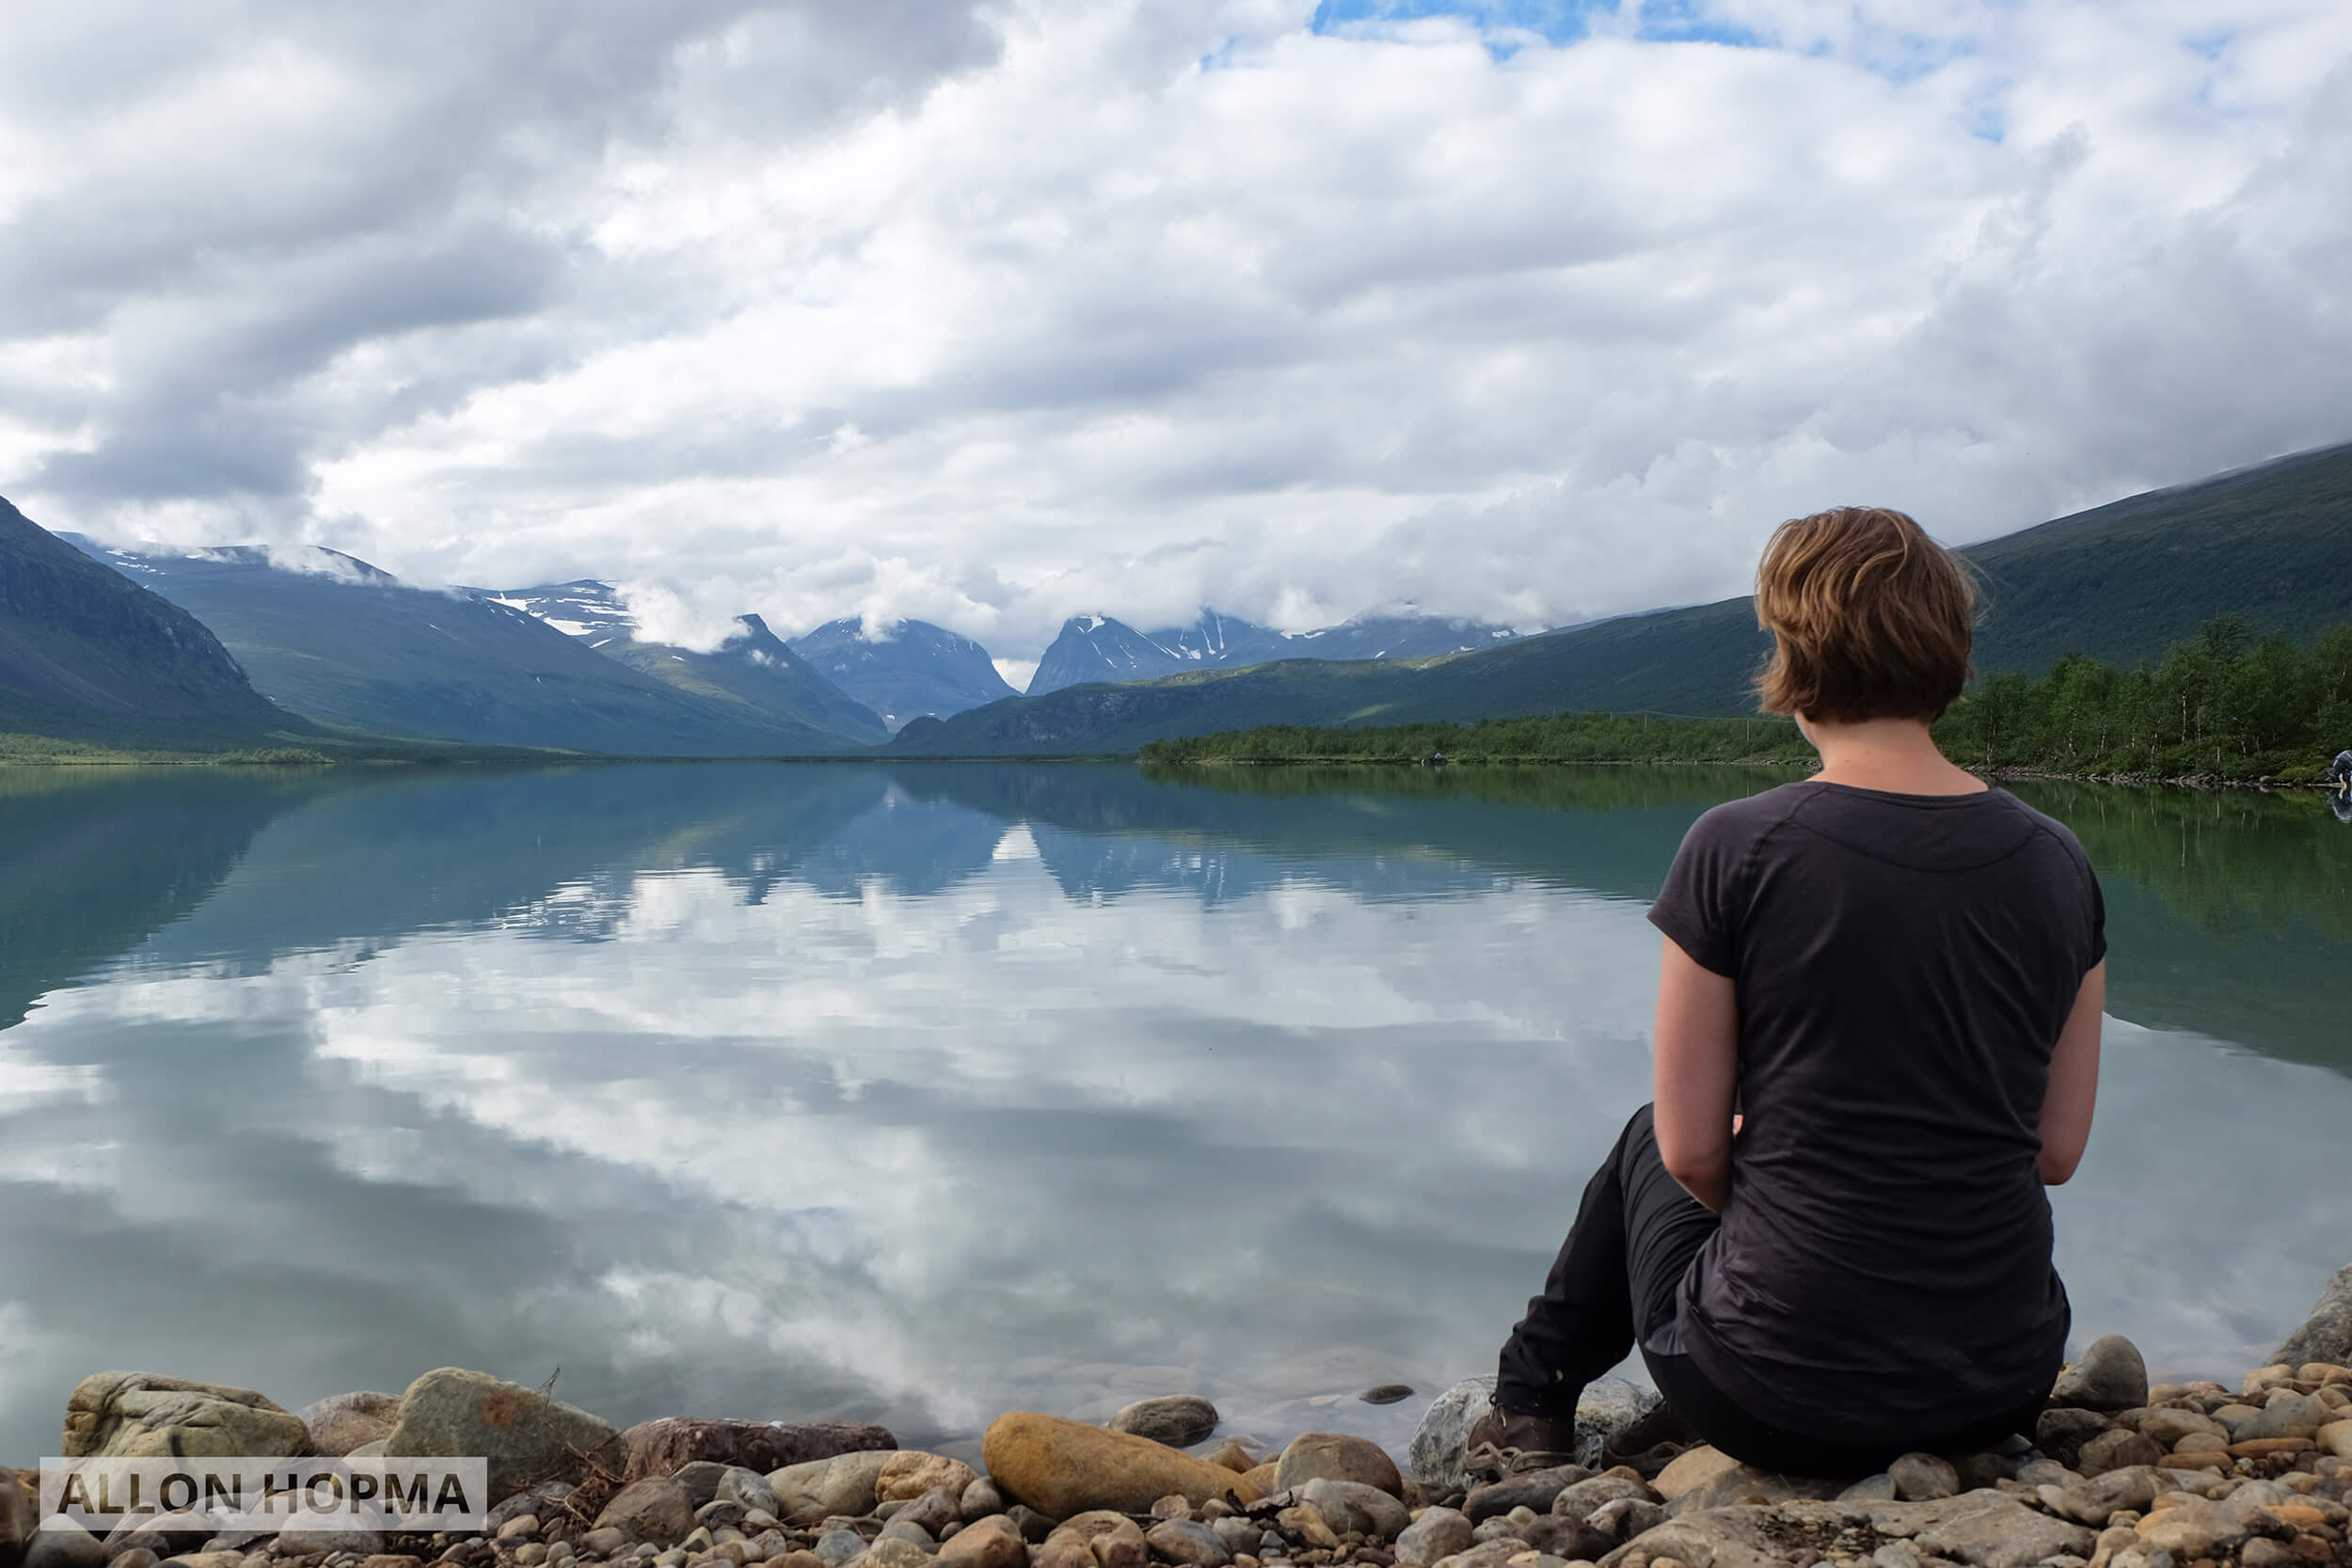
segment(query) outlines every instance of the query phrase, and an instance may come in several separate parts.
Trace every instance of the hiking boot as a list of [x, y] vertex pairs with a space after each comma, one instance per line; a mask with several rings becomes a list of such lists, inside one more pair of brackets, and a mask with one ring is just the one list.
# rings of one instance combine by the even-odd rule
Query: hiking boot
[[1678, 1449], [1701, 1441], [1698, 1433], [1667, 1403], [1661, 1402], [1634, 1422], [1605, 1436], [1602, 1447], [1602, 1465], [1628, 1463], [1641, 1469], [1643, 1458], [1655, 1458], [1655, 1450], [1663, 1445]]
[[1574, 1418], [1509, 1414], [1495, 1404], [1467, 1433], [1465, 1469], [1474, 1478], [1491, 1480], [1575, 1463], [1578, 1426]]

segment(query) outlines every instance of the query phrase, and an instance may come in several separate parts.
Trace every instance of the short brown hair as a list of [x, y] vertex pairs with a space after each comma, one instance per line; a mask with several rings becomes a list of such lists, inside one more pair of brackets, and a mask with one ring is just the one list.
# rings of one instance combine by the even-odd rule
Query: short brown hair
[[1883, 508], [1844, 507], [1785, 522], [1772, 534], [1759, 564], [1755, 600], [1758, 625], [1774, 635], [1775, 650], [1756, 680], [1763, 709], [1840, 723], [1881, 718], [1937, 719], [1958, 699], [1968, 678], [1975, 594], [1967, 569], [1905, 514]]

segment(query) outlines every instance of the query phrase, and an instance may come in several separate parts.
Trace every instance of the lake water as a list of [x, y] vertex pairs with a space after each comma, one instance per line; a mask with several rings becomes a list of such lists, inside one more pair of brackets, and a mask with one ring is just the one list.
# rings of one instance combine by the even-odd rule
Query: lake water
[[[0, 1462], [54, 1452], [68, 1390], [87, 1372], [132, 1368], [259, 1387], [287, 1406], [458, 1363], [539, 1385], [623, 1423], [661, 1414], [881, 1418], [910, 1440], [961, 1445], [1007, 1406], [1098, 1418], [1144, 1393], [1203, 1391], [1245, 1434], [1352, 1429], [1402, 1447], [1424, 1401], [1374, 1408], [1353, 1396], [1391, 1380], [1423, 1390], [1491, 1367], [1495, 1346], [1540, 1277], [1588, 1170], [1646, 1090], [1657, 937], [1642, 917], [1686, 825], [1709, 803], [1779, 782], [1768, 773], [1635, 770], [1148, 775], [1127, 767], [696, 765], [514, 771], [0, 770]], [[2314, 797], [2275, 800], [2049, 786], [2021, 791], [2076, 828], [2107, 887], [2114, 1016], [2090, 1158], [2055, 1204], [2079, 1337], [2128, 1332], [2159, 1370], [2235, 1375], [2291, 1328], [2352, 1244], [2352, 833]]]

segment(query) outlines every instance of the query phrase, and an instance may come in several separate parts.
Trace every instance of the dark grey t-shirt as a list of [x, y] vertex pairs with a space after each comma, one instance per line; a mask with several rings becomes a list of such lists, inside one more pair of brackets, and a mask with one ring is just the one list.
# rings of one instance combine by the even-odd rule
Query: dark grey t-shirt
[[1731, 1194], [1720, 1226], [1685, 1278], [1678, 1326], [1683, 1347], [1704, 1373], [1756, 1418], [1814, 1436], [1871, 1442], [1991, 1418], [2047, 1390], [2061, 1360], [2070, 1306], [2052, 1262], [2052, 1217], [2038, 1168], [2038, 1126], [2053, 1050], [2086, 973], [2105, 956], [2102, 895], [2072, 832], [2005, 792], [1909, 797], [1805, 781], [1711, 809], [1691, 828], [1649, 918], [1702, 966], [1736, 980], [1742, 1131], [1733, 1143]]

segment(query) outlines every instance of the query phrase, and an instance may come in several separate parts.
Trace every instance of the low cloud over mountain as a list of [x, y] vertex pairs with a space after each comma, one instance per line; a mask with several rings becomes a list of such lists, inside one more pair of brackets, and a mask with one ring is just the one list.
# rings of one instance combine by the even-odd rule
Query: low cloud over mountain
[[96, 1], [18, 17], [0, 62], [0, 488], [49, 521], [113, 539], [327, 545], [425, 584], [611, 578], [674, 594], [680, 626], [752, 610], [787, 637], [843, 616], [931, 622], [1020, 661], [1040, 656], [1073, 613], [1183, 626], [1207, 604], [1293, 632], [1404, 595], [1433, 612], [1525, 627], [1736, 592], [1765, 530], [1784, 515], [1858, 498], [1910, 506], [1950, 539], [1977, 539], [2129, 492], [2343, 438], [2352, 394], [2352, 12], [2329, 2], [1696, 0], [1692, 5], [1140, 0], [723, 0], [324, 9], [282, 0]]

